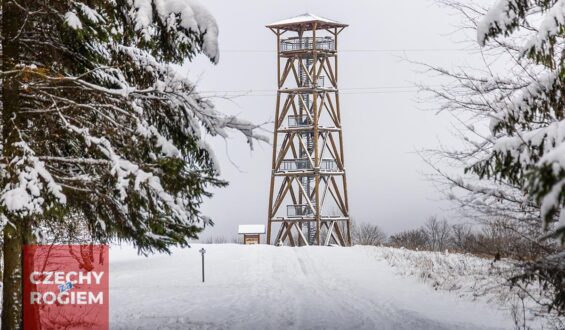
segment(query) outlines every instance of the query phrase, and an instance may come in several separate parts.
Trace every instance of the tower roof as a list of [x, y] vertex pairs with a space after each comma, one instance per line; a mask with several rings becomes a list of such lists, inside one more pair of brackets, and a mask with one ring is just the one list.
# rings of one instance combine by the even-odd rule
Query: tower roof
[[315, 22], [317, 24], [317, 29], [334, 28], [341, 27], [343, 28], [349, 25], [308, 13], [306, 13], [301, 15], [287, 19], [275, 22], [266, 26], [269, 28], [277, 28], [296, 31], [301, 30], [312, 30]]

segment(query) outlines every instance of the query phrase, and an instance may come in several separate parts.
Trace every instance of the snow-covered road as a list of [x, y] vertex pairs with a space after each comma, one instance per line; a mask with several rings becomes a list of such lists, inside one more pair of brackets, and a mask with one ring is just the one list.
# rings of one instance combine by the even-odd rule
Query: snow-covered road
[[[175, 250], [172, 255], [137, 256], [132, 248], [113, 247], [110, 251], [110, 309], [112, 329], [488, 329], [493, 328], [512, 329], [513, 324], [509, 314], [490, 304], [459, 298], [453, 292], [437, 291], [415, 278], [396, 275], [386, 261], [382, 260], [373, 247], [333, 248], [316, 247], [300, 248], [280, 248], [268, 246], [225, 245], [194, 245], [191, 249]], [[198, 249], [206, 248], [206, 283], [201, 283], [200, 255]]]

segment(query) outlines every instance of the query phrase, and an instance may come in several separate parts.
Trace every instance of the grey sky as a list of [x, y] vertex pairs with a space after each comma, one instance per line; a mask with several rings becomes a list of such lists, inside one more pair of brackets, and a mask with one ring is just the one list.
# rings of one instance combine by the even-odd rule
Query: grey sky
[[[249, 90], [249, 94], [232, 100], [214, 99], [219, 110], [259, 123], [272, 121], [275, 109], [276, 71], [275, 36], [263, 26], [269, 23], [308, 12], [351, 25], [340, 36], [340, 76], [341, 102], [351, 215], [354, 221], [377, 223], [389, 234], [418, 226], [430, 215], [449, 216], [448, 203], [439, 201], [439, 195], [431, 184], [423, 179], [421, 172], [428, 170], [414, 150], [436, 146], [439, 140], [447, 144], [452, 143], [449, 117], [422, 110], [433, 105], [419, 103], [414, 82], [425, 82], [427, 77], [421, 73], [421, 69], [402, 58], [450, 67], [478, 61], [466, 51], [454, 51], [467, 47], [455, 42], [463, 39], [461, 32], [453, 33], [459, 20], [453, 13], [436, 5], [433, 1], [417, 0], [389, 1], [350, 1], [246, 0], [242, 1], [206, 0], [205, 4], [216, 18], [220, 27], [220, 63], [215, 67], [202, 55], [187, 66], [192, 76], [198, 78], [200, 91], [216, 91]], [[237, 224], [266, 223], [270, 173], [271, 145], [260, 144], [251, 152], [241, 136], [233, 135], [229, 140], [217, 139], [209, 141], [215, 147], [222, 171], [222, 176], [231, 183], [227, 188], [214, 190], [214, 198], [205, 202], [203, 211], [215, 220], [216, 226], [206, 231], [202, 237], [223, 236], [230, 238], [237, 234]], [[271, 138], [272, 124], [267, 124], [265, 133]], [[397, 51], [402, 49], [419, 51]]]

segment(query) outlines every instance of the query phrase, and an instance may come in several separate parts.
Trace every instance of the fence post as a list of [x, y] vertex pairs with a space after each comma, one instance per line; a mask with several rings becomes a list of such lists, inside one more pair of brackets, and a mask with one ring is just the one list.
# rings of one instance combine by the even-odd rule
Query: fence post
[[202, 281], [204, 284], [205, 280], [205, 269], [204, 256], [206, 252], [207, 251], [203, 248], [198, 251], [201, 253], [202, 257]]

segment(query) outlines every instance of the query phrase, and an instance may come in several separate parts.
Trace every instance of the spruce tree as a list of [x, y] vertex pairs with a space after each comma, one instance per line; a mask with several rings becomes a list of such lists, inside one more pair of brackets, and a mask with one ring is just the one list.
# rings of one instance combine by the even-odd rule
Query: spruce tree
[[[528, 208], [531, 200], [539, 210], [546, 233], [540, 240], [555, 239], [565, 246], [565, 47], [565, 0], [498, 0], [476, 25], [478, 43], [482, 46], [489, 46], [495, 49], [506, 49], [512, 55], [516, 70], [514, 75], [507, 79], [497, 76], [480, 82], [477, 86], [489, 110], [490, 126], [489, 147], [485, 157], [475, 162], [467, 169], [480, 177], [508, 183], [511, 187], [519, 187], [526, 197], [524, 205]], [[521, 274], [513, 277], [511, 281], [528, 292], [530, 283], [537, 283], [547, 298], [539, 302], [551, 312], [561, 316], [565, 315], [565, 255], [560, 252], [523, 264]], [[488, 94], [495, 97], [484, 97]], [[496, 92], [490, 94], [489, 89]]]
[[199, 212], [199, 205], [211, 186], [223, 186], [212, 151], [205, 141], [206, 135], [227, 136], [229, 128], [242, 132], [250, 144], [256, 139], [253, 124], [219, 113], [210, 101], [200, 96], [179, 66], [199, 53], [205, 53], [215, 64], [219, 59], [216, 22], [207, 10], [195, 1], [158, 0], [30, 0], [22, 1], [2, 0], [1, 24], [2, 46], [2, 145], [0, 199], [0, 214], [8, 220], [4, 230], [4, 280], [2, 329], [22, 328], [21, 291], [22, 246], [35, 241], [47, 223], [83, 222], [94, 241], [106, 242], [115, 239], [130, 241], [143, 252], [166, 251], [170, 245], [186, 245], [209, 219]]
[[[453, 68], [426, 65], [429, 70], [450, 81], [436, 87], [423, 87], [437, 99], [438, 110], [449, 112], [456, 121], [454, 125], [461, 144], [454, 148], [441, 147], [423, 154], [436, 174], [429, 177], [441, 187], [446, 197], [456, 205], [463, 216], [482, 225], [500, 227], [511, 232], [523, 242], [512, 256], [518, 260], [512, 274], [505, 274], [524, 302], [533, 304], [528, 310], [529, 316], [542, 318], [547, 326], [560, 328], [565, 310], [565, 255], [561, 252], [565, 246], [565, 191], [562, 183], [565, 178], [564, 147], [563, 59], [563, 25], [565, 21], [565, 1], [493, 0], [494, 4], [488, 8], [469, 0], [437, 0], [462, 17], [461, 30], [475, 32], [472, 48], [478, 45], [483, 64]], [[457, 173], [446, 167], [457, 167]]]
[[563, 100], [565, 89], [565, 54], [563, 48], [565, 21], [565, 1], [499, 0], [487, 13], [479, 23], [477, 29], [479, 44], [483, 46], [490, 41], [504, 46], [504, 38], [517, 34], [524, 42], [520, 47], [521, 55], [535, 62], [536, 66], [529, 75], [534, 78], [508, 97], [501, 97], [492, 103], [493, 113], [490, 125], [491, 131], [496, 140], [490, 157], [474, 165], [471, 170], [483, 177], [490, 177], [506, 180], [523, 188], [525, 192], [539, 203], [546, 229], [551, 231], [550, 236], [558, 238], [565, 244], [565, 156], [565, 106]]

